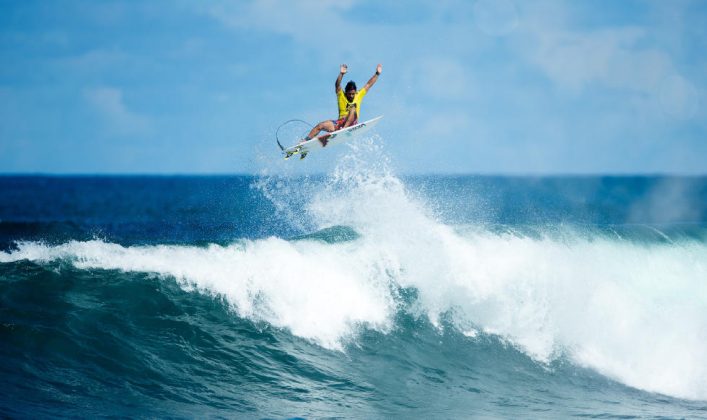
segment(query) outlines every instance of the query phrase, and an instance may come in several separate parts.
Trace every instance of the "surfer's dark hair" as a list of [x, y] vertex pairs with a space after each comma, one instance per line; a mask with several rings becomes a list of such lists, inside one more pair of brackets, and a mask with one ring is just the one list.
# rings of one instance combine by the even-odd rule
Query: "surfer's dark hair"
[[346, 84], [345, 91], [353, 90], [355, 90], [357, 89], [356, 85], [354, 81], [350, 81]]

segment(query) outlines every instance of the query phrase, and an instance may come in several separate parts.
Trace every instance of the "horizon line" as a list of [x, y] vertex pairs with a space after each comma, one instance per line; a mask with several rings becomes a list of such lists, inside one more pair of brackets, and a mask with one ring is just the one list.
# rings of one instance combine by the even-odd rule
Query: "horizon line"
[[[505, 173], [499, 172], [405, 172], [397, 175], [404, 177], [430, 176], [459, 177], [472, 176], [487, 177], [578, 177], [675, 177], [696, 178], [707, 177], [707, 172], [701, 173], [642, 172], [537, 172], [517, 173], [509, 172]], [[277, 176], [277, 174], [264, 175], [255, 173], [239, 172], [116, 172], [0, 172], [0, 177], [123, 177], [246, 177]], [[286, 177], [319, 176], [324, 176], [328, 174], [321, 172], [290, 175]]]

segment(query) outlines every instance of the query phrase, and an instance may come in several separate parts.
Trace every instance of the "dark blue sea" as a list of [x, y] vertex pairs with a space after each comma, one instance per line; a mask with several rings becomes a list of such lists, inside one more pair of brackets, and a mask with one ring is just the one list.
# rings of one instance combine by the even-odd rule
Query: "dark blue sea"
[[707, 418], [707, 177], [624, 176], [514, 177], [480, 176], [400, 176], [380, 162], [365, 162], [344, 156], [328, 173], [312, 177], [271, 170], [255, 176], [0, 176], [0, 417], [39, 417], [414, 418]]

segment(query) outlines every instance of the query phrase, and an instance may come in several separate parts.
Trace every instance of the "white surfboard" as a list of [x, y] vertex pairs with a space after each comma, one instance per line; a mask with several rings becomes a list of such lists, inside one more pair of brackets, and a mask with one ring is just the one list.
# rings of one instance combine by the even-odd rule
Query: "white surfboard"
[[382, 116], [379, 116], [370, 120], [348, 127], [329, 133], [325, 133], [305, 142], [286, 148], [281, 147], [286, 160], [294, 155], [299, 154], [302, 160], [309, 153], [324, 148], [328, 148], [335, 145], [349, 140], [366, 132], [378, 123]]

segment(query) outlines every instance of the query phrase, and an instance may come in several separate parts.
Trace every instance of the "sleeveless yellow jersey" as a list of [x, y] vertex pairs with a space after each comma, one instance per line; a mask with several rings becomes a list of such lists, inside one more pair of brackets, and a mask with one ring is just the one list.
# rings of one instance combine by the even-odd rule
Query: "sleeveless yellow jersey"
[[343, 89], [338, 91], [338, 100], [339, 118], [345, 118], [348, 114], [351, 107], [356, 106], [356, 112], [358, 118], [360, 115], [360, 108], [361, 102], [363, 98], [367, 93], [367, 89], [365, 87], [357, 92], [352, 102], [348, 102], [348, 101], [344, 93]]

